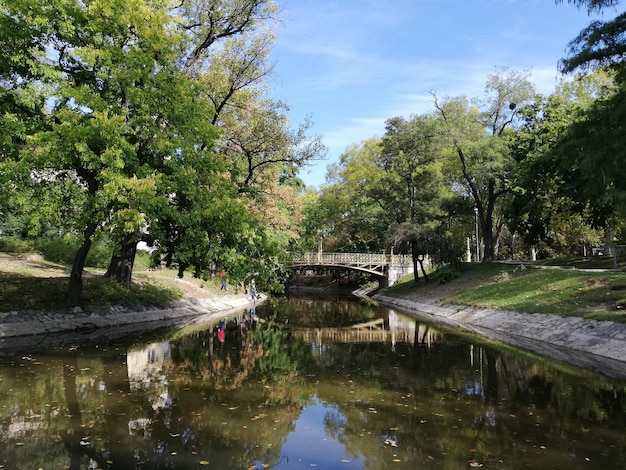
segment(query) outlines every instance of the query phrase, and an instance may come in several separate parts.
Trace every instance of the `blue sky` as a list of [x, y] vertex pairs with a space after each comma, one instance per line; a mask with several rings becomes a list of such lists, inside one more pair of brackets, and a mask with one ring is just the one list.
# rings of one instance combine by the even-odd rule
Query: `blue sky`
[[[369, 138], [383, 136], [385, 120], [395, 116], [406, 117], [432, 111], [431, 91], [440, 96], [481, 97], [487, 77], [501, 67], [530, 71], [530, 79], [542, 94], [551, 94], [560, 77], [557, 71], [558, 60], [564, 56], [567, 43], [595, 18], [567, 2], [557, 6], [553, 0], [277, 0], [281, 13], [271, 60], [274, 66], [271, 82], [273, 96], [289, 105], [291, 125], [295, 128], [309, 114], [314, 122], [311, 134], [320, 136], [329, 150], [327, 159], [302, 170], [300, 175], [307, 185], [319, 186], [324, 183], [327, 164], [337, 161], [346, 148]], [[611, 19], [615, 13], [609, 10], [604, 13]]]

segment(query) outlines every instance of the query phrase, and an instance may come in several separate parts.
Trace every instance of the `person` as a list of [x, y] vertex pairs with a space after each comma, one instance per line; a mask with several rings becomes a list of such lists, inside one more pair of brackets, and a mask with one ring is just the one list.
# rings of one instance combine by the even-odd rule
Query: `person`
[[226, 274], [224, 270], [222, 270], [220, 274], [220, 276], [222, 283], [220, 291], [221, 290], [222, 290], [226, 291], [227, 289], [226, 279], [225, 276]]
[[217, 333], [217, 337], [219, 342], [222, 343], [225, 341], [225, 337], [226, 321], [222, 320], [219, 325]]

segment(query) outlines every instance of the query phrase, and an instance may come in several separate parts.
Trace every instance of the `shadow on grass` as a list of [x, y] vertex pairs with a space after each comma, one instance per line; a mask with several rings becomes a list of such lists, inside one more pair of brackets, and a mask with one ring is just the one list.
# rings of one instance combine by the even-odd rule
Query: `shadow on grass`
[[[66, 297], [68, 285], [68, 277], [37, 277], [12, 274], [0, 273], [0, 281], [2, 285], [0, 292], [0, 312], [13, 311], [36, 310], [53, 311], [63, 311], [68, 308]], [[168, 303], [182, 298], [182, 293], [177, 289], [160, 286], [149, 283], [132, 283], [129, 287], [101, 276], [88, 276], [83, 278], [83, 289], [81, 307], [90, 307], [123, 306], [130, 307], [139, 305], [147, 307], [165, 307]]]

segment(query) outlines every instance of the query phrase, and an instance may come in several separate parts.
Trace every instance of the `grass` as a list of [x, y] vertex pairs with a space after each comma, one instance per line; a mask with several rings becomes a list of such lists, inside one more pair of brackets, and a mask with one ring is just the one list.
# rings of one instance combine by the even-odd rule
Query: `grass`
[[[451, 303], [532, 313], [547, 313], [626, 323], [626, 272], [590, 272], [573, 269], [543, 269], [498, 263], [483, 264], [467, 263], [458, 272], [448, 268], [430, 273], [430, 281], [414, 283], [411, 275], [385, 291], [391, 294], [413, 297], [433, 297]], [[217, 297], [224, 294], [217, 284], [187, 277], [179, 280], [174, 269], [149, 270], [140, 263], [134, 271], [132, 285], [125, 286], [105, 278], [102, 270], [88, 269], [84, 275], [82, 306], [163, 306], [172, 301], [185, 298]], [[45, 261], [41, 256], [30, 253], [12, 254], [0, 253], [0, 312], [31, 310], [61, 311], [67, 308], [65, 297], [69, 274], [69, 267]], [[572, 258], [552, 260], [562, 266], [584, 268], [595, 268], [612, 262], [611, 258], [598, 257], [590, 259]]]
[[[128, 286], [104, 278], [102, 269], [87, 268], [83, 276], [83, 292], [81, 303], [82, 308], [96, 307], [119, 306], [131, 307], [139, 305], [149, 307], [162, 307], [175, 300], [194, 297], [198, 298], [224, 295], [214, 283], [206, 282], [191, 278], [179, 279], [173, 269], [148, 270], [147, 265], [140, 263], [133, 273], [133, 282]], [[67, 266], [46, 261], [39, 255], [31, 253], [12, 254], [0, 252], [0, 312], [33, 310], [54, 311], [63, 311], [67, 309], [66, 295], [70, 270]]]
[[[410, 279], [404, 279], [399, 285], [389, 288], [387, 292], [405, 295], [435, 297], [449, 303], [532, 313], [546, 313], [626, 323], [626, 275], [622, 272], [590, 272], [573, 269], [541, 269], [532, 267], [522, 268], [518, 266], [496, 263], [489, 264], [465, 264], [458, 278], [442, 284], [437, 272], [433, 273], [429, 282], [416, 284]], [[572, 259], [567, 266], [590, 267], [579, 259]]]

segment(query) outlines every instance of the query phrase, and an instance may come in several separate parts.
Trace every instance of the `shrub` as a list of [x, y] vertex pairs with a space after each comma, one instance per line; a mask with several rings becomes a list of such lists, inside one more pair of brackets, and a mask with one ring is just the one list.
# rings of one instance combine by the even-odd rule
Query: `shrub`
[[[45, 259], [49, 261], [61, 264], [68, 265], [72, 264], [77, 251], [80, 245], [78, 241], [65, 238], [45, 238], [36, 240], [35, 249], [40, 252]], [[109, 247], [103, 242], [97, 242], [92, 245], [86, 260], [86, 266], [97, 268], [106, 269], [110, 261], [111, 251]]]
[[445, 265], [437, 270], [437, 277], [440, 281], [440, 283], [445, 283], [455, 279], [459, 277], [459, 273], [457, 269], [456, 269], [451, 265]]
[[136, 254], [135, 261], [133, 268], [134, 271], [144, 271], [148, 270], [152, 262], [150, 254], [144, 251], [138, 250]]
[[0, 237], [0, 251], [4, 252], [13, 253], [25, 253], [33, 251], [33, 242], [30, 240], [17, 237], [13, 236], [7, 236], [5, 237]]

